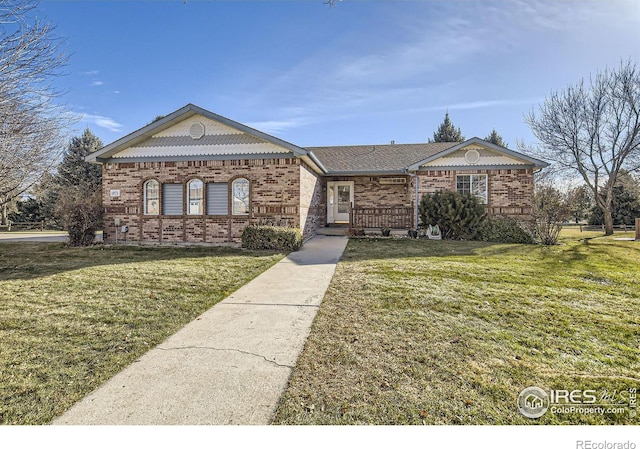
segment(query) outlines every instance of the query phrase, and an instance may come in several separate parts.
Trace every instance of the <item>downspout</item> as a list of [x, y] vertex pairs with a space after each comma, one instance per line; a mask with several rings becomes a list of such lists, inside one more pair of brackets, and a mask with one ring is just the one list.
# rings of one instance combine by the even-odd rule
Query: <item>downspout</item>
[[405, 169], [405, 171], [408, 175], [412, 177], [414, 181], [414, 222], [415, 230], [418, 231], [418, 221], [419, 217], [418, 204], [418, 191], [419, 193], [418, 184], [418, 177], [416, 173], [412, 173], [407, 170], [409, 169]]

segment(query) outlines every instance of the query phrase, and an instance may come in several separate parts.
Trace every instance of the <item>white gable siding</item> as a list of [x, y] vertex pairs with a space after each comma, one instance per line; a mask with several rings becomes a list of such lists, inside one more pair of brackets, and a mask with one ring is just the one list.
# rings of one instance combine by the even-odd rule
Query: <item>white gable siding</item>
[[[496, 165], [499, 166], [520, 165], [527, 164], [527, 162], [513, 158], [503, 154], [490, 150], [478, 145], [470, 145], [460, 150], [422, 165], [420, 167], [457, 167], [462, 166], [467, 167]], [[477, 163], [471, 164], [465, 159], [465, 155], [468, 150], [475, 150], [479, 152], [480, 158]]]
[[182, 146], [150, 147], [131, 147], [118, 153], [113, 156], [114, 159], [123, 158], [152, 157], [210, 156], [223, 155], [271, 154], [281, 154], [289, 151], [281, 147], [266, 142], [259, 144], [223, 145], [208, 145], [202, 146], [196, 145]]
[[205, 128], [205, 134], [209, 135], [232, 134], [242, 134], [242, 132], [236, 129], [197, 114], [173, 126], [154, 135], [153, 138], [160, 137], [189, 136], [190, 128], [192, 124], [199, 122], [203, 124]]
[[[292, 153], [287, 149], [244, 133], [234, 128], [199, 115], [195, 115], [137, 144], [123, 150], [112, 156], [113, 159], [165, 157], [259, 155]], [[204, 136], [199, 139], [190, 138], [190, 128], [195, 123], [200, 123], [204, 125]], [[219, 138], [212, 138], [219, 135]]]

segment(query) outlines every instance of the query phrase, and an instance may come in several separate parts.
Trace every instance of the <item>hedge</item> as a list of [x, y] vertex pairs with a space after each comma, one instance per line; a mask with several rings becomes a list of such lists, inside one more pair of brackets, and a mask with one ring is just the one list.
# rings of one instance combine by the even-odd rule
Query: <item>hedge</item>
[[523, 224], [514, 218], [503, 216], [493, 216], [485, 220], [480, 226], [476, 236], [476, 240], [492, 242], [530, 244], [534, 243], [534, 239], [531, 233], [525, 228]]
[[271, 226], [265, 226], [249, 225], [244, 230], [242, 236], [242, 247], [253, 250], [267, 250], [290, 251], [296, 251], [300, 249], [302, 245], [302, 235], [300, 230], [296, 228]]

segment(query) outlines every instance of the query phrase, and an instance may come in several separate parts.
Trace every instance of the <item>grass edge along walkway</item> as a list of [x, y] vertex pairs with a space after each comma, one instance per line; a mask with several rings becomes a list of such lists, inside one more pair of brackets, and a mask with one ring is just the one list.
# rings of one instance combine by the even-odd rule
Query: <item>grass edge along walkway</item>
[[[614, 240], [621, 234], [605, 238], [596, 233], [565, 233], [561, 245], [549, 247], [530, 245], [510, 245], [476, 242], [389, 240], [351, 240], [338, 267], [274, 420], [278, 424], [639, 424], [628, 405], [631, 392], [640, 387], [640, 242]], [[545, 389], [595, 390], [600, 403], [627, 405], [621, 413], [548, 413], [537, 419], [526, 418], [518, 412], [517, 397], [523, 388], [535, 385]]]
[[117, 247], [67, 248], [60, 244], [28, 243], [1, 243], [0, 251], [0, 424], [44, 424], [59, 415], [77, 401], [187, 323], [280, 260], [284, 254], [247, 251], [220, 247]]

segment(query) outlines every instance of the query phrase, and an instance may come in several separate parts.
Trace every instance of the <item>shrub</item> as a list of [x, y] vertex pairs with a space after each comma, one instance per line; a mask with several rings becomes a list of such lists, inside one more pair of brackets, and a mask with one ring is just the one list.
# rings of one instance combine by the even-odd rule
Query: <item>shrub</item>
[[296, 228], [272, 226], [265, 226], [249, 225], [244, 230], [242, 236], [242, 247], [254, 250], [269, 250], [292, 251], [296, 251], [300, 249], [302, 245], [302, 235], [300, 230]]
[[436, 224], [440, 227], [441, 233], [443, 238], [454, 239], [473, 239], [477, 232], [478, 228], [485, 218], [486, 214], [484, 207], [475, 196], [469, 195], [464, 195], [458, 192], [450, 191], [439, 191], [432, 194], [428, 194], [423, 196], [420, 202], [419, 209], [419, 213], [423, 227]]
[[56, 214], [61, 220], [63, 225], [63, 229], [67, 231], [69, 235], [69, 246], [88, 246], [94, 243], [96, 231], [100, 229], [102, 225], [103, 211], [101, 204], [101, 193], [99, 189], [92, 192], [86, 192], [82, 187], [74, 186], [68, 188], [61, 193], [56, 204], [55, 210]]
[[482, 241], [506, 243], [534, 244], [534, 239], [531, 233], [524, 227], [522, 223], [515, 219], [510, 217], [500, 216], [489, 217], [480, 225], [476, 239]]
[[541, 185], [536, 187], [534, 194], [533, 212], [535, 223], [535, 234], [542, 244], [547, 245], [555, 245], [558, 240], [559, 234], [562, 228], [562, 223], [570, 218], [571, 214], [563, 194], [557, 189], [549, 185]]

